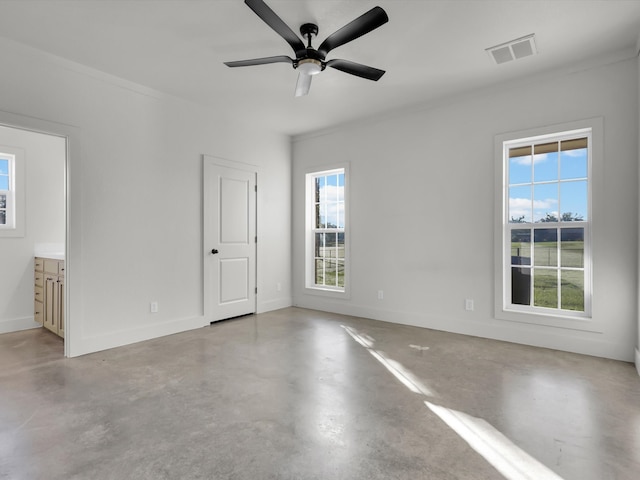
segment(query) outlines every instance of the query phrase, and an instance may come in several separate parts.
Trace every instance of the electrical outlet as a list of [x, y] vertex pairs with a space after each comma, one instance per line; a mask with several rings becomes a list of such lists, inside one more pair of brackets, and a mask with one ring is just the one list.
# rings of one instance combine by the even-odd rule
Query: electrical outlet
[[277, 282], [276, 287], [276, 289], [279, 293], [282, 289], [282, 286], [280, 282]]
[[465, 310], [469, 311], [473, 311], [474, 309], [474, 303], [473, 299], [465, 299]]
[[377, 296], [378, 300], [383, 300], [384, 298], [384, 294], [383, 290], [379, 290]]
[[157, 313], [158, 311], [158, 302], [154, 302], [156, 301], [150, 303], [150, 312], [153, 313]]

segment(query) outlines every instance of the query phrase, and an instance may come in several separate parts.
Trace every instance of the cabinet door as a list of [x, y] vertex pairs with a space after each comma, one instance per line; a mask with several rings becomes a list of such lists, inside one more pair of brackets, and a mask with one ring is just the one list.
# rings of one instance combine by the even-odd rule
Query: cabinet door
[[43, 324], [44, 312], [43, 302], [36, 300], [34, 302], [34, 320], [38, 323], [42, 325]]
[[44, 289], [42, 285], [38, 286], [39, 285], [35, 285], [34, 288], [34, 300], [40, 302], [44, 302]]
[[54, 310], [55, 320], [55, 324], [57, 327], [57, 334], [64, 338], [64, 277], [60, 277], [56, 280], [55, 293], [55, 303]]
[[49, 274], [58, 275], [59, 271], [59, 261], [55, 259], [44, 258], [44, 270], [45, 274]]
[[55, 317], [55, 311], [54, 302], [56, 291], [56, 284], [57, 277], [53, 277], [52, 275], [45, 275], [44, 300], [44, 320], [43, 325], [50, 330], [57, 333], [57, 324], [54, 323]]

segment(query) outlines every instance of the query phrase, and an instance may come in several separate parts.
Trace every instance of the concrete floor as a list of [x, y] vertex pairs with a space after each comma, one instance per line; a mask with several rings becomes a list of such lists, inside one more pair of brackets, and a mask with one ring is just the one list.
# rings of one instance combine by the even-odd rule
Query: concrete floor
[[640, 479], [640, 380], [632, 364], [294, 308], [219, 323], [210, 327], [77, 358], [63, 359], [61, 339], [41, 329], [0, 335], [0, 479], [503, 479]]

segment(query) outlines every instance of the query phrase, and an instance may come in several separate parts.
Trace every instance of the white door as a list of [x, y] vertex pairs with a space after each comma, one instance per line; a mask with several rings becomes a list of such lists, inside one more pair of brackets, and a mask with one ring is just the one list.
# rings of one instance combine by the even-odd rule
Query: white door
[[204, 315], [211, 322], [256, 312], [256, 173], [216, 164], [213, 159], [204, 157], [204, 185], [203, 189], [204, 207]]

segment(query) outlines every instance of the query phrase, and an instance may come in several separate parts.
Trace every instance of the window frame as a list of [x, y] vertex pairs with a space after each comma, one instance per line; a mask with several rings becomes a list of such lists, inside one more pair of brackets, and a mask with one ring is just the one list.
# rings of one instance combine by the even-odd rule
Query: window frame
[[7, 175], [0, 173], [0, 177], [7, 177], [7, 189], [0, 189], [0, 196], [4, 196], [6, 200], [5, 206], [0, 209], [5, 212], [5, 223], [0, 223], [0, 229], [11, 229], [15, 228], [15, 185], [14, 174], [15, 156], [4, 152], [0, 152], [0, 162], [7, 161]]
[[[602, 152], [602, 118], [592, 119], [498, 135], [495, 138], [496, 204], [496, 223], [495, 262], [495, 317], [498, 319], [588, 331], [602, 331], [592, 318], [593, 304], [592, 244], [593, 218], [594, 166], [601, 164]], [[520, 145], [535, 144], [578, 137], [588, 137], [587, 178], [587, 221], [536, 223], [532, 217], [530, 223], [511, 223], [509, 217], [509, 149]], [[534, 229], [543, 227], [560, 229], [569, 227], [584, 228], [584, 312], [528, 305], [520, 305], [512, 304], [511, 291], [511, 232], [515, 229]], [[561, 271], [561, 266], [557, 265], [556, 271]], [[535, 245], [532, 238], [531, 249]], [[557, 246], [560, 248], [560, 238]]]
[[7, 194], [7, 219], [6, 223], [0, 225], [0, 237], [23, 237], [25, 230], [24, 214], [25, 206], [25, 160], [24, 151], [19, 148], [2, 145], [0, 145], [0, 156], [4, 159], [9, 159], [9, 191], [2, 190], [3, 194]]
[[[350, 298], [350, 257], [349, 210], [349, 164], [344, 164], [334, 165], [309, 169], [305, 173], [305, 292], [310, 294], [331, 297]], [[315, 178], [339, 173], [344, 173], [344, 229], [315, 229]], [[344, 287], [315, 284], [315, 232], [322, 233], [328, 231], [342, 232], [344, 236]]]

